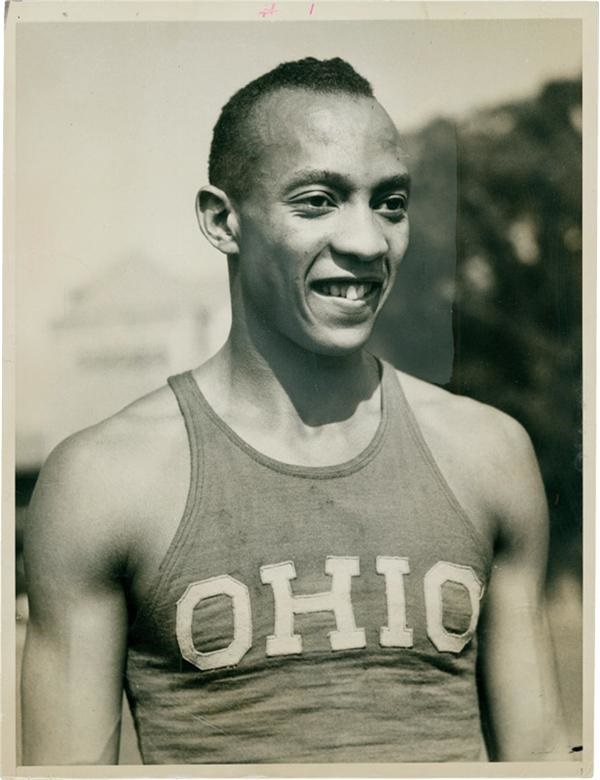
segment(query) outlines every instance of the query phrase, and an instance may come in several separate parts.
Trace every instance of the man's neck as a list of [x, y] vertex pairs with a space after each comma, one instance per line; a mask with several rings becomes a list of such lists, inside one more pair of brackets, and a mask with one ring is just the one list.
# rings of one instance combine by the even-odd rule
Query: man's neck
[[289, 341], [283, 349], [271, 350], [267, 357], [264, 351], [242, 343], [231, 336], [220, 352], [195, 372], [196, 380], [213, 409], [242, 438], [257, 449], [280, 460], [309, 465], [322, 465], [344, 461], [359, 453], [369, 443], [379, 423], [381, 407], [379, 367], [374, 358], [365, 351], [343, 356], [328, 356], [307, 352]]
[[360, 404], [366, 402], [376, 394], [379, 386], [379, 368], [374, 358], [365, 351], [339, 356], [325, 355], [305, 350], [289, 340], [282, 338], [278, 349], [265, 349], [259, 344], [248, 344], [246, 339], [236, 339], [234, 331], [216, 358], [214, 367], [220, 374], [220, 385], [227, 387], [233, 403], [239, 408], [248, 405], [257, 412], [264, 410], [271, 418], [296, 416], [300, 424], [311, 427], [317, 427], [351, 418]]

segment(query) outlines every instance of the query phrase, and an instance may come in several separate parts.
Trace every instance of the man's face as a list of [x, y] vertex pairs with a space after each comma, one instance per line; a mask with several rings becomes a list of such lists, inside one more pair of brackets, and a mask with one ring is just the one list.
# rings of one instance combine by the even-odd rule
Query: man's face
[[242, 296], [244, 311], [269, 332], [283, 335], [308, 351], [331, 355], [343, 355], [361, 348], [369, 337], [377, 315], [389, 293], [408, 242], [408, 178], [398, 134], [387, 114], [374, 99], [337, 94], [322, 95], [302, 90], [281, 90], [260, 102], [255, 116], [256, 136], [260, 140], [261, 152], [250, 191], [238, 207], [240, 225], [238, 294]]

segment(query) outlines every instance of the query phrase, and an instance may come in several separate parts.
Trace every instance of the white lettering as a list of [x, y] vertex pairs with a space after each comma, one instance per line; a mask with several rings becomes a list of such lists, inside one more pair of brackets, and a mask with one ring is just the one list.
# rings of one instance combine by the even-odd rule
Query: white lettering
[[[228, 575], [223, 575], [192, 583], [188, 587], [177, 603], [176, 622], [176, 634], [181, 653], [184, 659], [203, 671], [236, 665], [251, 647], [252, 641], [252, 627], [250, 597], [247, 586]], [[194, 610], [202, 600], [220, 595], [227, 595], [231, 600], [233, 613], [234, 635], [233, 639], [227, 647], [209, 652], [198, 651], [194, 645], [192, 630]]]
[[[426, 574], [424, 578], [424, 589], [426, 608], [427, 632], [429, 637], [439, 652], [460, 653], [472, 637], [477, 626], [480, 607], [480, 600], [483, 594], [483, 587], [472, 568], [441, 561], [433, 566]], [[454, 582], [466, 587], [471, 606], [471, 616], [469, 625], [466, 631], [460, 634], [452, 633], [446, 630], [443, 624], [443, 612], [442, 587], [447, 582]]]
[[388, 625], [380, 628], [380, 646], [385, 647], [402, 647], [407, 648], [413, 646], [413, 631], [407, 627], [405, 590], [404, 585], [404, 575], [410, 574], [409, 558], [385, 556], [376, 556], [376, 570], [378, 574], [384, 575], [386, 592], [388, 620]]
[[272, 585], [275, 605], [274, 633], [266, 638], [266, 655], [273, 656], [302, 653], [302, 637], [294, 632], [294, 614], [305, 614], [315, 612], [332, 611], [335, 617], [337, 630], [327, 632], [332, 650], [342, 650], [366, 647], [365, 629], [356, 627], [350, 593], [351, 589], [351, 578], [360, 574], [359, 557], [345, 557], [327, 556], [325, 567], [326, 574], [332, 577], [331, 590], [307, 595], [293, 595], [289, 582], [297, 577], [293, 561], [261, 566], [260, 571], [262, 583]]

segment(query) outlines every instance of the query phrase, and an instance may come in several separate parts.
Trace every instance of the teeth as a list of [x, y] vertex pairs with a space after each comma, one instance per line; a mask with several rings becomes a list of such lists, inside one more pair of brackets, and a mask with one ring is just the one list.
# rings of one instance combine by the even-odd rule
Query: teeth
[[322, 281], [320, 285], [321, 294], [334, 297], [339, 297], [355, 301], [364, 298], [371, 293], [374, 287], [374, 283], [369, 282], [365, 283], [356, 283], [338, 282], [340, 283]]

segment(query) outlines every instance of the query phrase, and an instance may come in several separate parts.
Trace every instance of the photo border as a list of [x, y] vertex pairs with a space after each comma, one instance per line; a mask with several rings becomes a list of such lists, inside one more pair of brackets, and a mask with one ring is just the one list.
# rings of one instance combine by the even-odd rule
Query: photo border
[[542, 762], [367, 764], [301, 764], [54, 766], [16, 766], [15, 564], [14, 560], [15, 504], [14, 474], [15, 458], [15, 226], [14, 222], [16, 175], [15, 147], [16, 55], [16, 30], [19, 25], [46, 22], [65, 24], [76, 22], [243, 21], [267, 24], [307, 19], [305, 0], [287, 0], [277, 3], [279, 13], [263, 20], [257, 13], [266, 4], [252, 0], [232, 2], [186, 2], [157, 0], [112, 2], [79, 0], [68, 2], [41, 2], [17, 0], [8, 4], [5, 26], [4, 168], [4, 259], [3, 281], [4, 331], [2, 502], [2, 632], [1, 749], [3, 777], [86, 777], [127, 778], [268, 776], [285, 777], [499, 777], [513, 776], [546, 777], [591, 776], [593, 754], [594, 562], [595, 534], [593, 522], [595, 504], [595, 393], [597, 201], [596, 184], [597, 158], [597, 97], [598, 93], [597, 46], [598, 6], [592, 2], [438, 2], [423, 3], [317, 0], [320, 21], [367, 20], [581, 19], [583, 63], [583, 394], [584, 518], [583, 541], [583, 751], [580, 762]]

